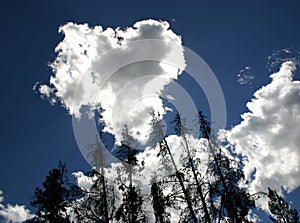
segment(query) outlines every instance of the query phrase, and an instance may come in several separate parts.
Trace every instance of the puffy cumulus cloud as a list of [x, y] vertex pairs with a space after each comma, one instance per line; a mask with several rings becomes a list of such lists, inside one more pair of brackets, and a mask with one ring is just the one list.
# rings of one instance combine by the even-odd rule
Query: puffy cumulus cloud
[[[1, 203], [0, 204], [0, 215], [6, 222], [19, 223], [25, 222], [25, 221], [34, 217], [34, 215], [30, 214], [30, 211], [23, 205], [15, 205], [7, 204], [6, 206]], [[0, 202], [3, 202], [4, 199], [2, 195], [2, 191], [0, 191]]]
[[[279, 71], [271, 75], [271, 82], [254, 93], [254, 97], [247, 105], [249, 112], [243, 114], [241, 123], [235, 126], [230, 130], [226, 131], [225, 136], [230, 143], [235, 145], [236, 151], [245, 157], [245, 170], [248, 177], [252, 179], [251, 188], [251, 192], [266, 191], [268, 186], [280, 192], [282, 188], [288, 192], [292, 191], [300, 185], [300, 139], [299, 135], [300, 129], [300, 81], [293, 80], [293, 73], [295, 70], [295, 63], [288, 61], [283, 63]], [[267, 205], [263, 203], [260, 205]]]
[[176, 35], [170, 28], [167, 22], [152, 20], [145, 20], [136, 23], [131, 27], [125, 29], [115, 28], [117, 29], [108, 28], [104, 29], [100, 26], [90, 27], [86, 24], [68, 23], [60, 27], [59, 31], [63, 33], [65, 37], [56, 48], [57, 56], [54, 62], [50, 65], [54, 74], [50, 79], [50, 85], [39, 85], [38, 91], [52, 102], [60, 101], [70, 114], [78, 118], [85, 115], [82, 108], [88, 108], [87, 114], [93, 117], [93, 111], [101, 106], [102, 116], [106, 131], [116, 136], [118, 142], [121, 137], [121, 133], [125, 125], [129, 127], [135, 139], [141, 142], [145, 142], [147, 133], [150, 129], [149, 123], [151, 119], [149, 112], [154, 111], [164, 114], [166, 110], [159, 96], [167, 84], [176, 79], [185, 67], [184, 53], [180, 36]]
[[12, 205], [8, 204], [4, 209], [0, 210], [0, 215], [8, 222], [13, 222], [20, 223], [25, 221], [35, 216], [31, 215], [29, 210], [23, 205]]

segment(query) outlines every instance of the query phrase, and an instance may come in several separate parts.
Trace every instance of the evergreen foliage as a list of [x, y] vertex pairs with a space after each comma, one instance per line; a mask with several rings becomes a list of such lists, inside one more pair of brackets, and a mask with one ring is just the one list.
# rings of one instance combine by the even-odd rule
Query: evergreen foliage
[[[158, 174], [154, 171], [148, 185], [148, 191], [145, 195], [145, 187], [141, 188], [140, 175], [146, 161], [139, 162], [138, 157], [139, 149], [127, 127], [124, 127], [123, 138], [120, 145], [115, 148], [114, 154], [123, 161], [116, 166], [117, 177], [111, 180], [106, 179], [107, 170], [105, 164], [105, 145], [97, 140], [90, 153], [91, 162], [95, 169], [85, 175], [94, 181], [89, 189], [82, 189], [70, 183], [66, 175], [66, 165], [60, 162], [57, 168], [52, 169], [43, 184], [43, 188], [36, 188], [32, 205], [37, 208], [36, 217], [27, 222], [60, 223], [108, 223], [112, 222], [133, 223], [154, 221], [158, 223], [169, 223], [174, 222], [172, 212], [177, 212], [178, 222], [193, 223], [201, 222], [210, 223], [228, 222], [232, 223], [251, 222], [249, 215], [255, 207], [255, 197], [248, 192], [243, 169], [243, 163], [229, 146], [220, 145], [215, 138], [208, 122], [203, 114], [199, 112], [198, 117], [200, 128], [201, 138], [197, 139], [190, 135], [184, 121], [178, 113], [173, 122], [176, 135], [180, 138], [180, 143], [175, 149], [180, 152], [180, 159], [175, 161], [175, 156], [171, 149], [166, 136], [164, 136], [159, 115], [157, 116], [152, 113], [152, 136], [155, 141], [152, 149], [157, 151], [158, 169]], [[274, 222], [291, 223], [299, 223], [299, 217], [297, 211], [291, 208], [277, 192], [269, 188], [268, 194], [269, 202], [269, 209], [272, 215], [270, 219]], [[154, 218], [149, 218], [150, 214]]]
[[72, 201], [76, 199], [81, 195], [81, 191], [78, 187], [73, 184], [69, 183], [68, 179], [66, 175], [67, 172], [66, 165], [60, 161], [58, 167], [51, 170], [45, 180], [43, 184], [43, 189], [36, 187], [33, 200], [31, 203], [32, 206], [37, 208], [36, 217], [27, 222], [37, 222], [60, 223], [66, 223], [70, 222], [68, 216], [67, 209]]
[[298, 213], [296, 209], [292, 209], [286, 201], [275, 191], [270, 188], [268, 188], [268, 196], [269, 200], [268, 205], [270, 211], [272, 215], [270, 218], [272, 222], [281, 223], [299, 223], [299, 217]]

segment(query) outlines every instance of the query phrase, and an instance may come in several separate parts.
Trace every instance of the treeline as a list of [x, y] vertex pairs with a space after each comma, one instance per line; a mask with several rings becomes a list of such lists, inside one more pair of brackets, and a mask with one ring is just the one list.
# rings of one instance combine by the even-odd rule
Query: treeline
[[198, 120], [202, 136], [196, 140], [189, 135], [189, 131], [185, 126], [185, 122], [178, 113], [173, 121], [175, 133], [181, 139], [176, 152], [181, 154], [178, 158], [163, 132], [159, 116], [152, 115], [152, 123], [153, 129], [152, 138], [160, 140], [153, 145], [153, 150], [157, 151], [157, 160], [159, 164], [157, 170], [152, 172], [148, 182], [141, 182], [142, 176], [147, 160], [139, 160], [139, 151], [136, 147], [128, 129], [124, 127], [122, 145], [115, 151], [115, 155], [121, 158], [123, 162], [115, 168], [116, 175], [113, 180], [107, 176], [109, 171], [105, 167], [105, 146], [99, 142], [91, 152], [93, 170], [85, 174], [92, 182], [88, 189], [69, 182], [66, 172], [66, 165], [60, 162], [57, 168], [52, 169], [43, 184], [43, 188], [36, 188], [31, 205], [36, 208], [36, 216], [27, 222], [69, 223], [73, 222], [96, 223], [122, 222], [126, 223], [149, 222], [165, 223], [174, 222], [228, 222], [232, 223], [247, 222], [255, 222], [251, 213], [256, 207], [255, 202], [258, 196], [266, 196], [268, 200], [268, 207], [271, 214], [270, 218], [272, 222], [299, 223], [299, 217], [297, 211], [291, 208], [287, 202], [273, 190], [270, 187], [268, 192], [262, 192], [258, 194], [250, 194], [247, 189], [247, 182], [244, 175], [242, 161], [217, 143], [203, 114], [199, 111]]

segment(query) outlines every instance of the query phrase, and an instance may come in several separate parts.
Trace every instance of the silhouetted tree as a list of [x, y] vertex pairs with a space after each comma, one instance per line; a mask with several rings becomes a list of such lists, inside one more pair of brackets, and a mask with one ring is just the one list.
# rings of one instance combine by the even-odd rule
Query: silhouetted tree
[[[209, 199], [211, 204], [210, 208], [214, 219], [227, 219], [227, 221], [236, 222], [250, 222], [247, 218], [249, 211], [255, 207], [255, 203], [254, 198], [250, 196], [246, 189], [239, 184], [244, 180], [244, 175], [241, 164], [237, 160], [229, 159], [225, 154], [220, 151], [219, 153], [214, 155], [215, 156], [213, 160], [209, 165], [208, 169], [208, 173], [212, 179], [209, 184]], [[223, 179], [227, 186], [225, 190], [220, 178], [215, 162], [217, 161], [223, 175]]]
[[[104, 176], [95, 170], [91, 171], [93, 172], [88, 173], [88, 176], [93, 178], [94, 183], [88, 190], [83, 192], [85, 197], [72, 203], [72, 210], [75, 215], [77, 222], [86, 223], [107, 223], [112, 221], [114, 216], [115, 210], [115, 200], [116, 198], [114, 185], [108, 184]], [[102, 182], [105, 181], [105, 183]]]
[[244, 180], [243, 164], [238, 160], [229, 158], [221, 149], [215, 139], [208, 122], [203, 114], [199, 111], [199, 119], [200, 129], [202, 136], [207, 139], [208, 149], [211, 154], [212, 158], [208, 166], [208, 177], [212, 180], [208, 181], [209, 189], [210, 211], [214, 219], [225, 219], [231, 222], [248, 222], [247, 216], [250, 210], [255, 207], [255, 202], [253, 196], [252, 198], [245, 188], [241, 187], [240, 183]]
[[[180, 137], [180, 144], [176, 148], [180, 155], [180, 162], [174, 162], [178, 158], [171, 151], [167, 139], [163, 134], [160, 118], [152, 114], [152, 136], [156, 140], [155, 149], [157, 148], [160, 165], [158, 169], [159, 174], [154, 173], [149, 183], [150, 194], [143, 194], [138, 177], [145, 164], [137, 159], [138, 148], [126, 125], [123, 131], [121, 143], [113, 152], [116, 156], [122, 160], [122, 164], [116, 164], [117, 178], [111, 181], [105, 178], [106, 171], [105, 160], [105, 145], [97, 141], [91, 148], [91, 163], [95, 168], [86, 175], [93, 179], [93, 185], [88, 189], [84, 190], [70, 183], [66, 176], [66, 165], [60, 162], [57, 168], [52, 169], [43, 184], [43, 188], [36, 188], [32, 205], [37, 208], [36, 217], [27, 222], [58, 223], [69, 223], [73, 221], [83, 223], [102, 223], [117, 222], [128, 223], [149, 222], [145, 209], [145, 203], [152, 205], [156, 223], [171, 223], [170, 207], [180, 212], [180, 222], [188, 222], [192, 223], [203, 222], [228, 222], [232, 223], [249, 222], [248, 215], [251, 209], [255, 208], [254, 196], [251, 196], [245, 187], [241, 186], [246, 184], [241, 160], [232, 152], [229, 145], [225, 148], [215, 139], [209, 123], [201, 112], [199, 112], [200, 131], [202, 135], [201, 139], [193, 138], [185, 126], [185, 121], [177, 114], [174, 121], [176, 134]], [[299, 217], [297, 211], [293, 209], [274, 190], [268, 189], [269, 209], [272, 214], [270, 218], [273, 222], [292, 223], [299, 223]]]
[[60, 161], [58, 167], [51, 170], [43, 183], [43, 189], [36, 187], [33, 200], [31, 203], [32, 206], [37, 208], [36, 217], [27, 222], [37, 222], [60, 223], [66, 223], [70, 222], [69, 217], [66, 211], [71, 201], [77, 198], [82, 194], [79, 188], [73, 184], [69, 183], [68, 179], [66, 175], [67, 172], [66, 165]]
[[151, 186], [152, 208], [153, 207], [155, 218], [155, 222], [158, 223], [170, 223], [170, 213], [167, 212], [166, 209], [169, 204], [168, 203], [168, 197], [164, 196], [163, 191], [163, 190], [161, 187], [160, 182], [157, 182], [156, 177], [155, 175], [152, 179]]
[[177, 166], [177, 165], [174, 159], [165, 136], [164, 136], [162, 128], [160, 121], [160, 115], [159, 113], [157, 117], [153, 112], [152, 115], [152, 123], [153, 131], [152, 133], [156, 139], [162, 139], [159, 145], [160, 152], [159, 153], [161, 156], [164, 164], [165, 163], [169, 162], [171, 163], [166, 165], [167, 168], [173, 167], [175, 174], [171, 174], [170, 177], [172, 178], [176, 178], [177, 182], [175, 181], [174, 189], [176, 190], [178, 187], [178, 183], [184, 198], [189, 214], [188, 213], [189, 220], [193, 221], [195, 223], [199, 222], [198, 221], [193, 206], [190, 195], [185, 185], [184, 180], [184, 173], [181, 172]]
[[268, 196], [269, 200], [268, 205], [269, 209], [273, 216], [269, 218], [273, 221], [271, 222], [282, 223], [299, 223], [299, 217], [298, 213], [296, 209], [292, 209], [286, 201], [279, 195], [278, 195], [276, 191], [271, 189], [272, 188], [268, 188]]
[[72, 210], [75, 215], [78, 222], [87, 223], [105, 222], [106, 223], [113, 221], [114, 216], [116, 208], [115, 205], [116, 198], [114, 182], [112, 180], [106, 179], [106, 153], [108, 152], [104, 143], [105, 142], [101, 130], [99, 135], [101, 142], [96, 135], [96, 143], [88, 145], [88, 149], [90, 149], [88, 156], [93, 167], [92, 171], [87, 173], [87, 176], [93, 179], [93, 183], [89, 190], [85, 189], [83, 198], [74, 202], [72, 206]]
[[[184, 172], [190, 171], [192, 176], [192, 180], [195, 188], [196, 189], [193, 196], [190, 195], [191, 199], [196, 203], [199, 199], [198, 198], [200, 197], [202, 208], [204, 212], [204, 218], [205, 222], [210, 223], [211, 223], [211, 219], [209, 213], [205, 198], [203, 191], [203, 186], [199, 179], [199, 175], [195, 165], [197, 163], [195, 162], [200, 162], [200, 160], [195, 160], [195, 158], [192, 152], [193, 148], [190, 148], [190, 146], [187, 137], [188, 133], [188, 129], [185, 126], [185, 120], [182, 120], [178, 111], [173, 122], [174, 123], [175, 123], [174, 129], [177, 135], [181, 136], [182, 142], [183, 147], [186, 153], [185, 158], [182, 160], [184, 161], [183, 165], [185, 168]], [[194, 207], [198, 205], [194, 204]]]
[[134, 141], [128, 130], [127, 126], [125, 126], [122, 135], [122, 145], [118, 149], [117, 153], [123, 159], [123, 163], [122, 167], [118, 169], [118, 173], [119, 189], [122, 196], [122, 200], [120, 205], [117, 209], [115, 217], [118, 221], [129, 223], [147, 222], [147, 218], [142, 206], [143, 204], [143, 197], [139, 188], [138, 182], [135, 182], [133, 178], [134, 176], [139, 170], [137, 169], [138, 165], [138, 161], [136, 157], [137, 153], [137, 150], [134, 146]]

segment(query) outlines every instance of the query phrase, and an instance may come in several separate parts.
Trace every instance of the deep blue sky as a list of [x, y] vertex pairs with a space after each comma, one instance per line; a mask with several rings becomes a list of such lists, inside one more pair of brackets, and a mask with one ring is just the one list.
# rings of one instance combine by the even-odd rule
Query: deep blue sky
[[[240, 114], [246, 111], [245, 103], [251, 98], [254, 91], [269, 82], [268, 73], [265, 68], [268, 56], [275, 50], [290, 47], [300, 50], [300, 4], [300, 0], [278, 1], [273, 0], [267, 1], [171, 1], [75, 1], [43, 1], [25, 0], [2, 2], [0, 12], [1, 33], [0, 37], [1, 85], [0, 91], [1, 105], [0, 176], [0, 188], [6, 196], [6, 201], [10, 203], [28, 204], [36, 186], [42, 183], [49, 170], [57, 165], [59, 159], [67, 162], [70, 172], [78, 170], [87, 171], [89, 167], [77, 147], [73, 133], [71, 119], [63, 108], [56, 106], [52, 106], [32, 91], [32, 87], [36, 81], [48, 82], [51, 71], [46, 65], [55, 58], [54, 48], [64, 35], [56, 33], [59, 26], [70, 21], [106, 27], [124, 27], [131, 26], [136, 21], [149, 18], [165, 20], [169, 21], [172, 29], [178, 34], [182, 35], [184, 45], [195, 51], [208, 63], [218, 78], [225, 94], [228, 112], [228, 126], [236, 124], [240, 121]], [[256, 76], [252, 87], [238, 85], [236, 74], [246, 66], [250, 66]], [[293, 196], [295, 207], [300, 208], [300, 201]]]

